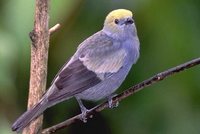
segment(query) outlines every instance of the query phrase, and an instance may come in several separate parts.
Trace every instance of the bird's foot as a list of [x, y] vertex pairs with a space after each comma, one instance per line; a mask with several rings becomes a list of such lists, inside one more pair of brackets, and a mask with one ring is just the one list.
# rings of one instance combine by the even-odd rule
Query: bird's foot
[[89, 111], [83, 104], [80, 98], [78, 97], [76, 97], [76, 98], [78, 102], [82, 113], [81, 112], [80, 120], [84, 122], [85, 124], [87, 121], [87, 112]]
[[89, 112], [89, 110], [84, 107], [81, 107], [81, 113], [82, 111], [80, 118], [80, 120], [84, 122], [85, 124], [87, 121], [87, 112]]
[[116, 94], [114, 95], [112, 95], [108, 97], [108, 104], [109, 108], [114, 108], [118, 107], [119, 103], [118, 101], [114, 102], [113, 102], [112, 98], [118, 95]]

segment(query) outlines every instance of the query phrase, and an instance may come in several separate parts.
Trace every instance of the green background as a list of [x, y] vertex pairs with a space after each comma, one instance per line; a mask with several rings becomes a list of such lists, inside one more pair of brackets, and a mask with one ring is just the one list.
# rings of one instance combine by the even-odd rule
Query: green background
[[[133, 67], [126, 80], [118, 91], [118, 93], [127, 88], [155, 74], [174, 66], [200, 56], [200, 0], [98, 0], [51, 0], [50, 13], [50, 27], [54, 26], [56, 23], [60, 23], [62, 27], [55, 33], [51, 36], [50, 43], [48, 67], [48, 78], [47, 87], [48, 87], [58, 70], [75, 51], [78, 44], [88, 37], [102, 28], [105, 16], [113, 9], [121, 8], [125, 8], [133, 11], [136, 24], [141, 44], [141, 55], [139, 61]], [[104, 110], [93, 119], [89, 120], [87, 124], [77, 123], [57, 133], [63, 133], [76, 134], [80, 133], [111, 134], [200, 134], [200, 66], [196, 67], [182, 72], [152, 86], [147, 88], [124, 100], [120, 103], [118, 108], [112, 110], [108, 109]], [[34, 0], [1, 0], [0, 3], [0, 134], [12, 134], [10, 127], [16, 118], [26, 110], [27, 100], [29, 81], [30, 57], [30, 47], [31, 43], [28, 34], [33, 29], [34, 7]], [[46, 110], [44, 120], [45, 120], [44, 127], [47, 127], [67, 119], [80, 112], [77, 102], [72, 99]], [[93, 106], [98, 103], [91, 104], [88, 102], [87, 107]]]

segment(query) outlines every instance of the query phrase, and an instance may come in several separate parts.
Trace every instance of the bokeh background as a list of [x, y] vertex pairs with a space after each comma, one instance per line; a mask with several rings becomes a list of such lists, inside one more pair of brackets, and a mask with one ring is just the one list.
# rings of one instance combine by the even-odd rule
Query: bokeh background
[[[200, 0], [100, 0], [51, 0], [50, 17], [50, 26], [60, 23], [63, 27], [52, 35], [50, 41], [48, 68], [48, 78], [47, 87], [48, 87], [58, 70], [75, 51], [78, 44], [90, 35], [101, 29], [105, 17], [111, 10], [119, 8], [126, 8], [133, 11], [141, 44], [141, 55], [139, 61], [133, 68], [126, 80], [118, 91], [118, 93], [127, 88], [157, 73], [179, 64], [200, 56]], [[107, 109], [100, 113], [96, 118], [89, 120], [87, 124], [77, 123], [64, 130], [57, 132], [61, 134], [67, 133], [72, 134], [88, 133], [103, 134], [200, 134], [200, 66], [197, 67], [187, 70], [145, 89], [126, 99], [121, 102], [118, 108], [112, 110]], [[30, 47], [31, 43], [28, 34], [33, 29], [34, 7], [34, 0], [1, 0], [0, 3], [0, 134], [12, 134], [10, 127], [14, 120], [25, 111], [27, 103], [27, 99], [29, 83], [30, 55]], [[47, 127], [62, 121], [80, 112], [78, 105], [74, 99], [64, 102], [49, 109], [45, 112], [44, 119], [45, 120], [44, 127]], [[85, 103], [89, 107], [93, 106], [98, 103]]]

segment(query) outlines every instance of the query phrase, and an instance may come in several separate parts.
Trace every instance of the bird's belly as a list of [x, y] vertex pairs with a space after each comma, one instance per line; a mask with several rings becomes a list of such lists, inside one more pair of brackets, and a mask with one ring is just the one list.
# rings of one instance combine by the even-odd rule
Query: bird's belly
[[88, 89], [77, 95], [80, 99], [86, 100], [95, 101], [105, 98], [112, 94], [117, 88], [114, 84], [114, 83], [103, 82], [97, 85], [93, 88]]
[[106, 79], [97, 85], [82, 92], [76, 95], [78, 97], [81, 99], [86, 100], [95, 101], [111, 96], [109, 95], [113, 95], [111, 94], [116, 91], [122, 83], [126, 77], [132, 65], [133, 64], [130, 64], [125, 67], [121, 68], [116, 74], [112, 74], [112, 76]]

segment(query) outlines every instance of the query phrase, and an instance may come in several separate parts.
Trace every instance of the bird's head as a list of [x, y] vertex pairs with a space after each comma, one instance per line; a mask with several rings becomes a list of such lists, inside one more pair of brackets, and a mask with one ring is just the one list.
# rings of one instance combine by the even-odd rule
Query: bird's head
[[112, 35], [115, 36], [125, 36], [131, 34], [131, 35], [137, 32], [136, 31], [136, 30], [133, 18], [132, 18], [133, 16], [131, 11], [124, 9], [116, 9], [118, 10], [114, 10], [109, 13], [106, 18], [104, 24], [103, 31], [112, 36]]

